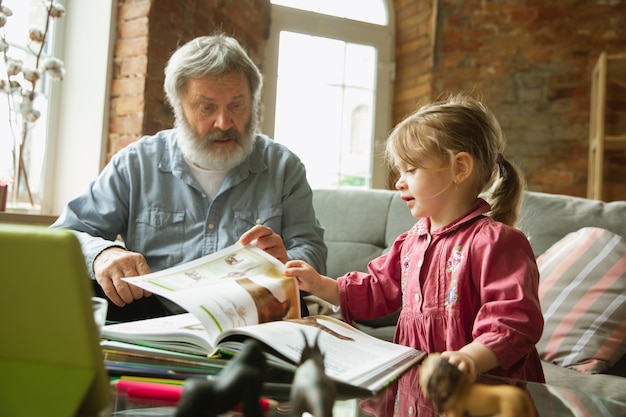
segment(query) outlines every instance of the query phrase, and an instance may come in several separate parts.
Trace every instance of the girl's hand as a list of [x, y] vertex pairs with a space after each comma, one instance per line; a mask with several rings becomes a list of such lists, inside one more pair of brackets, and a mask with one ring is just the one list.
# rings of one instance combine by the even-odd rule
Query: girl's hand
[[297, 260], [293, 260], [286, 263], [286, 268], [283, 274], [290, 277], [294, 277], [297, 279], [300, 289], [307, 292], [315, 293], [315, 285], [317, 281], [321, 280], [321, 275], [316, 272], [310, 265], [303, 261]]
[[339, 305], [340, 300], [337, 282], [333, 279], [322, 275], [304, 261], [297, 260], [287, 261], [284, 276], [293, 277], [297, 279], [300, 289], [304, 291], [309, 292], [317, 296], [334, 305]]
[[459, 370], [467, 375], [469, 379], [472, 383], [476, 381], [477, 375], [477, 370], [476, 363], [472, 357], [465, 353], [458, 351], [446, 351], [441, 354], [441, 357], [446, 359], [450, 364], [456, 366]]
[[444, 352], [440, 355], [447, 360], [451, 364], [455, 366], [461, 371], [467, 374], [471, 382], [475, 381], [478, 374], [486, 372], [500, 365], [497, 358], [491, 349], [480, 343], [475, 341], [466, 345], [457, 351], [450, 351]]

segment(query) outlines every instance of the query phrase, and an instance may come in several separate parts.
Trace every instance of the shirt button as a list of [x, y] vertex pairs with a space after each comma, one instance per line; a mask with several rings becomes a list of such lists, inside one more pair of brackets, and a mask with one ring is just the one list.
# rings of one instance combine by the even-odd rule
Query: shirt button
[[408, 415], [413, 415], [414, 411], [413, 406], [409, 406], [408, 411]]
[[422, 267], [423, 263], [423, 261], [424, 260], [420, 259], [417, 264], [419, 266], [417, 267]]
[[255, 222], [257, 223], [255, 224], [262, 224], [262, 220], [259, 218], [257, 218]]
[[212, 230], [215, 228], [214, 224], [209, 224], [208, 227], [211, 231]]
[[414, 296], [415, 301], [418, 302], [419, 302], [420, 298], [420, 295], [416, 293]]

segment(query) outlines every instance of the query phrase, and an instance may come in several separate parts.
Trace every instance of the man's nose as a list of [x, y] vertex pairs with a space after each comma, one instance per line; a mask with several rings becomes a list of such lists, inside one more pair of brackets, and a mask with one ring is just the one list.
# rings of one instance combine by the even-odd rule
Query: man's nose
[[215, 122], [215, 127], [216, 127], [224, 131], [225, 131], [232, 127], [233, 123], [232, 118], [228, 109], [223, 109], [218, 112]]

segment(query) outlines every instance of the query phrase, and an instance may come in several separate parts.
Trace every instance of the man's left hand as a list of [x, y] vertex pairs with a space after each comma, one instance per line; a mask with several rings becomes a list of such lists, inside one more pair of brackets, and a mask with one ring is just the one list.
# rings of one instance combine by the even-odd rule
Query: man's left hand
[[283, 263], [287, 263], [288, 259], [287, 251], [281, 236], [276, 233], [269, 227], [261, 225], [256, 225], [246, 232], [240, 237], [239, 242], [244, 245], [251, 244], [263, 250]]

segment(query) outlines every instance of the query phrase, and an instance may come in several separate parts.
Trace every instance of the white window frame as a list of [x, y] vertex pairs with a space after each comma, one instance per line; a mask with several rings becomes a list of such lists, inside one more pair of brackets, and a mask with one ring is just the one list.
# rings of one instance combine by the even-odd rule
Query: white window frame
[[263, 118], [260, 129], [266, 134], [274, 138], [278, 64], [278, 44], [281, 30], [329, 38], [333, 38], [349, 42], [370, 45], [377, 49], [377, 63], [376, 93], [374, 113], [374, 141], [372, 150], [371, 173], [371, 188], [388, 189], [387, 168], [382, 152], [385, 140], [392, 123], [392, 110], [393, 84], [395, 73], [394, 12], [392, 0], [385, 0], [388, 16], [388, 25], [384, 26], [311, 12], [272, 4], [271, 9], [271, 22], [270, 35], [265, 57], [263, 99]]
[[[117, 0], [86, 1], [82, 0], [66, 0], [65, 24], [57, 39], [61, 44], [55, 45], [58, 51], [54, 53], [64, 61], [66, 72], [65, 79], [53, 85], [56, 103], [52, 103], [48, 127], [49, 136], [47, 142], [42, 201], [42, 214], [60, 214], [67, 202], [85, 189], [91, 181], [97, 177], [104, 165], [108, 140], [110, 83], [112, 77], [113, 51], [116, 35]], [[58, 114], [53, 114], [54, 108]]]

